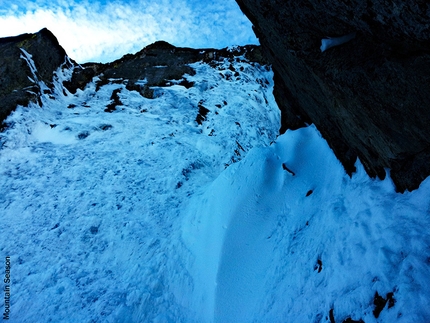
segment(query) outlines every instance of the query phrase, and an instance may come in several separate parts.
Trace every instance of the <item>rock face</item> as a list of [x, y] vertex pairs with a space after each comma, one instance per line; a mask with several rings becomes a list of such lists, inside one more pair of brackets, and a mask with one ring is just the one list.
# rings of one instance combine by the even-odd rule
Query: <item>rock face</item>
[[76, 67], [71, 80], [64, 85], [74, 94], [78, 88], [83, 89], [90, 80], [97, 75], [100, 79], [100, 85], [112, 82], [125, 82], [128, 90], [138, 90], [144, 97], [152, 98], [153, 93], [150, 87], [155, 86], [164, 86], [172, 80], [176, 80], [182, 85], [187, 86], [191, 86], [183, 77], [184, 74], [194, 75], [194, 70], [188, 64], [200, 61], [210, 62], [215, 61], [222, 57], [227, 58], [232, 58], [236, 56], [245, 55], [249, 60], [263, 64], [269, 63], [263, 56], [259, 46], [243, 46], [228, 50], [180, 48], [163, 41], [158, 41], [146, 47], [137, 53], [125, 55], [120, 59], [108, 64], [88, 63]]
[[[294, 129], [314, 122], [349, 174], [353, 174], [355, 160], [359, 157], [369, 175], [385, 178], [385, 168], [391, 169], [391, 176], [398, 191], [413, 190], [430, 174], [430, 22], [430, 6], [426, 1], [376, 0], [324, 1], [320, 0], [296, 1], [267, 0], [237, 0], [242, 10], [252, 22], [265, 54], [272, 63], [275, 74], [275, 96], [282, 113], [282, 132], [289, 128]], [[346, 43], [321, 52], [320, 47], [323, 38], [344, 36], [355, 32], [357, 37]]]
[[[163, 41], [157, 42], [146, 47], [136, 54], [129, 54], [109, 64], [91, 63], [80, 65], [69, 59], [53, 34], [46, 28], [37, 33], [0, 39], [0, 103], [0, 125], [15, 107], [19, 104], [25, 106], [31, 101], [37, 101], [42, 91], [40, 85], [42, 81], [47, 86], [42, 90], [47, 92], [52, 85], [53, 74], [60, 66], [73, 67], [73, 74], [71, 80], [64, 83], [65, 87], [72, 93], [84, 88], [94, 77], [98, 77], [98, 86], [110, 83], [125, 83], [128, 90], [138, 90], [144, 97], [153, 98], [152, 86], [166, 85], [176, 79], [177, 83], [186, 86], [192, 86], [183, 77], [184, 73], [194, 75], [194, 71], [188, 64], [200, 61], [215, 62], [221, 58], [237, 59], [243, 55], [252, 62], [267, 64], [268, 62], [262, 54], [260, 47], [254, 45], [238, 47], [231, 49], [201, 49], [179, 48]], [[34, 67], [30, 66], [34, 63]]]
[[[55, 36], [48, 29], [43, 29], [36, 34], [25, 34], [14, 37], [0, 38], [0, 111], [0, 123], [6, 118], [9, 113], [15, 109], [17, 104], [26, 106], [31, 100], [36, 100], [41, 90], [37, 81], [42, 81], [49, 87], [52, 83], [53, 72], [66, 61], [66, 54], [63, 48], [59, 44]], [[33, 75], [31, 67], [27, 61], [25, 56], [25, 52], [33, 56], [31, 57], [37, 71], [37, 75]]]

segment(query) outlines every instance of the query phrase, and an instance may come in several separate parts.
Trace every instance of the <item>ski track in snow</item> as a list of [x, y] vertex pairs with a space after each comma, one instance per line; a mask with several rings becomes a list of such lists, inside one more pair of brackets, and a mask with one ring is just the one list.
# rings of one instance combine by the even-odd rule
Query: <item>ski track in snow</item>
[[[19, 107], [7, 120], [10, 127], [0, 135], [0, 182], [3, 192], [0, 196], [1, 253], [11, 257], [11, 322], [72, 322], [330, 322], [330, 309], [336, 322], [362, 319], [366, 322], [430, 322], [430, 236], [427, 231], [430, 223], [430, 179], [425, 180], [418, 190], [397, 195], [389, 176], [383, 181], [368, 178], [358, 160], [356, 173], [350, 179], [314, 126], [287, 132], [275, 140], [279, 124], [279, 113], [273, 97], [272, 73], [263, 67], [242, 62], [233, 63], [239, 78], [229, 70], [230, 62], [226, 60], [214, 68], [202, 63], [192, 64], [198, 74], [186, 78], [196, 85], [189, 89], [176, 85], [155, 89], [156, 98], [150, 100], [127, 90], [123, 84], [108, 84], [96, 91], [96, 79], [76, 95], [63, 93], [62, 81], [70, 77], [71, 70], [58, 70], [54, 94], [43, 94], [41, 106]], [[382, 310], [377, 320], [373, 313], [375, 291], [384, 296], [393, 291], [396, 304]], [[113, 91], [119, 89], [121, 103], [112, 114], [104, 112]], [[200, 104], [210, 110], [200, 126], [196, 122]], [[34, 79], [43, 90], [48, 88], [37, 80], [37, 71], [32, 70]], [[24, 52], [22, 58], [31, 66], [31, 55]]]

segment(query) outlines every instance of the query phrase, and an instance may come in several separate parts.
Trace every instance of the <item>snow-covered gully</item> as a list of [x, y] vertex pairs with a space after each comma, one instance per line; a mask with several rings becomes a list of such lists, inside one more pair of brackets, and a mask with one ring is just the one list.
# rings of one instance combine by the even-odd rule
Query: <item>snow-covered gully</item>
[[[397, 194], [388, 176], [384, 181], [369, 179], [358, 160], [356, 174], [349, 178], [314, 125], [278, 136], [279, 112], [273, 97], [273, 75], [269, 68], [239, 59], [214, 64], [194, 63], [195, 75], [186, 77], [194, 86], [188, 89], [173, 82], [171, 86], [154, 88], [155, 99], [148, 99], [118, 83], [104, 85], [97, 89], [97, 77], [85, 89], [72, 95], [61, 84], [71, 76], [71, 70], [59, 69], [56, 74], [55, 93], [42, 95], [42, 106], [19, 107], [7, 120], [9, 128], [0, 135], [0, 226], [5, 237], [0, 242], [1, 255], [10, 257], [10, 322], [87, 322], [349, 322], [428, 322], [430, 317], [430, 234], [430, 180], [425, 180], [417, 191]], [[114, 109], [106, 112], [114, 92], [117, 98]], [[233, 63], [236, 74], [227, 68]]]

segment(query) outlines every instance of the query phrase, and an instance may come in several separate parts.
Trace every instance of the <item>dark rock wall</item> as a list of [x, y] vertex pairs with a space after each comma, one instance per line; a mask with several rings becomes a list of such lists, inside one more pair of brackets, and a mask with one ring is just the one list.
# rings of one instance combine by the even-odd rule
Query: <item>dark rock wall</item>
[[[265, 53], [275, 70], [275, 96], [282, 112], [282, 132], [289, 128], [294, 129], [309, 123], [314, 123], [327, 141], [349, 174], [353, 173], [355, 160], [359, 157], [369, 175], [385, 178], [385, 168], [391, 169], [391, 176], [399, 191], [415, 189], [430, 173], [430, 4], [425, 1], [402, 1], [370, 0], [328, 1], [318, 0], [296, 1], [264, 0], [236, 0], [251, 21]], [[342, 36], [356, 31], [356, 38], [347, 43], [321, 52], [321, 38]]]
[[35, 101], [40, 93], [40, 89], [37, 83], [30, 80], [29, 77], [34, 78], [26, 61], [21, 58], [23, 54], [20, 48], [31, 54], [37, 71], [38, 80], [43, 81], [49, 86], [52, 83], [53, 73], [59, 66], [65, 62], [66, 54], [64, 50], [59, 44], [54, 35], [48, 29], [44, 29], [34, 34], [24, 34], [16, 37], [0, 38], [0, 124], [18, 104], [25, 106], [32, 100]]

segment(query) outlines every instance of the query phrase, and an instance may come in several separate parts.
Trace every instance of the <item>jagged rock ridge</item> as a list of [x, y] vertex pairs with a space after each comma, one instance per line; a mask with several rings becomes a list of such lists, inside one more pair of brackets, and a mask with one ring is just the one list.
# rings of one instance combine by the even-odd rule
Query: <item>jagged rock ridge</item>
[[[305, 2], [272, 0], [237, 0], [242, 10], [252, 22], [265, 54], [272, 63], [275, 74], [275, 96], [282, 113], [282, 130], [297, 128], [314, 122], [350, 175], [355, 171], [354, 164], [358, 156], [371, 176], [385, 177], [385, 168], [391, 169], [391, 176], [399, 191], [415, 189], [430, 173], [430, 114], [428, 109], [430, 98], [430, 26], [429, 18], [430, 5], [423, 2], [415, 2], [371, 0], [333, 1], [310, 0]], [[353, 32], [357, 35], [352, 41], [320, 53], [321, 39], [346, 35]]]
[[[128, 90], [138, 90], [144, 97], [153, 98], [151, 86], [163, 86], [168, 85], [170, 80], [178, 80], [180, 85], [191, 86], [183, 76], [185, 74], [193, 75], [194, 71], [188, 64], [199, 61], [214, 62], [222, 58], [239, 59], [234, 57], [244, 55], [251, 61], [262, 63], [267, 63], [261, 53], [259, 46], [252, 45], [219, 50], [215, 49], [201, 49], [179, 48], [163, 41], [159, 41], [144, 48], [136, 54], [128, 54], [111, 63], [87, 63], [81, 65], [70, 59], [53, 34], [46, 28], [34, 34], [26, 34], [0, 39], [0, 81], [2, 85], [0, 89], [0, 124], [19, 105], [27, 106], [30, 101], [38, 101], [42, 91], [38, 82], [42, 81], [49, 88], [42, 90], [49, 93], [52, 88], [53, 73], [61, 66], [74, 67], [72, 78], [63, 85], [72, 93], [76, 93], [77, 89], [83, 89], [96, 75], [99, 79], [98, 86], [110, 83], [125, 83]], [[25, 55], [30, 55], [36, 66], [33, 72], [26, 59]]]
[[182, 75], [186, 74], [193, 75], [195, 71], [188, 64], [200, 61], [210, 62], [215, 61], [221, 58], [228, 58], [232, 59], [236, 56], [244, 55], [250, 60], [264, 64], [268, 62], [261, 54], [259, 46], [251, 45], [241, 47], [237, 47], [231, 50], [225, 49], [197, 49], [176, 47], [164, 41], [158, 41], [144, 48], [136, 54], [127, 54], [120, 59], [108, 64], [92, 63], [84, 64], [76, 68], [72, 77], [71, 81], [65, 84], [68, 89], [74, 94], [77, 88], [83, 89], [88, 82], [96, 75], [100, 77], [100, 84], [106, 84], [110, 82], [126, 82], [128, 90], [136, 90], [146, 97], [151, 98], [152, 94], [151, 86], [166, 86], [170, 80], [180, 80], [180, 84], [187, 87], [191, 86]]

